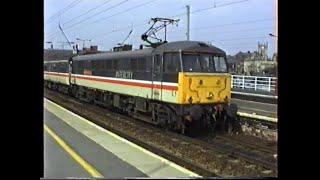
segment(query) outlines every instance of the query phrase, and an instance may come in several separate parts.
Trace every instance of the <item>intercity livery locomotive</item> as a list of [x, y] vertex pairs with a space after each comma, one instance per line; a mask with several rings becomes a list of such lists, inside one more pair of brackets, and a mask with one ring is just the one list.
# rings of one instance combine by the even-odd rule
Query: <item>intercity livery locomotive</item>
[[130, 51], [111, 52], [94, 54], [74, 56], [68, 60], [54, 61], [49, 61], [44, 63], [44, 80], [46, 87], [63, 92], [90, 103], [94, 103], [102, 106], [115, 108], [133, 117], [170, 129], [183, 133], [190, 133], [194, 130], [198, 131], [204, 129], [214, 130], [221, 129], [229, 131], [234, 127], [237, 122], [237, 108], [235, 104], [230, 104], [231, 94], [231, 75], [227, 72], [226, 55], [224, 51], [214, 46], [202, 42], [194, 41], [177, 41], [163, 44], [155, 48], [148, 48]]

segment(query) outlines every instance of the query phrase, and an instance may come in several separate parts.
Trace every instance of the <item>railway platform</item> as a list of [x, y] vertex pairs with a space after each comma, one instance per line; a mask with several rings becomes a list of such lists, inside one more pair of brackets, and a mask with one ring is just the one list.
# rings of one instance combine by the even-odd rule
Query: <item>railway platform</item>
[[44, 178], [69, 178], [75, 177], [80, 178], [111, 178], [134, 177], [148, 177], [155, 178], [178, 177], [199, 177], [199, 175], [187, 169], [157, 155], [109, 131], [102, 128], [84, 118], [81, 117], [46, 99], [44, 101]]
[[273, 118], [277, 118], [277, 104], [272, 104], [268, 103], [258, 102], [248, 100], [233, 98], [232, 97], [231, 102], [237, 104], [238, 108], [239, 108], [239, 112], [251, 114], [254, 114], [269, 117]]

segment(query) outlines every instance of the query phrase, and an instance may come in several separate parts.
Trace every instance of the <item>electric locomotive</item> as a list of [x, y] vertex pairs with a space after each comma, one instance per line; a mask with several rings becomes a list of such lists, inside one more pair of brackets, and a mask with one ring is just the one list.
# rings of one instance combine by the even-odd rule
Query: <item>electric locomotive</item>
[[226, 61], [226, 53], [222, 50], [214, 46], [198, 41], [176, 41], [162, 44], [156, 47], [130, 51], [111, 52], [85, 55], [80, 55], [72, 57], [67, 61], [61, 62], [63, 67], [60, 72], [52, 68], [57, 62], [49, 62], [45, 63], [45, 84], [49, 87], [54, 88], [90, 103], [94, 103], [102, 106], [114, 108], [131, 116], [163, 127], [184, 133], [206, 129], [215, 130], [219, 128], [225, 130], [230, 131], [237, 123], [237, 108], [235, 104], [230, 104], [231, 96], [231, 76], [228, 72]]

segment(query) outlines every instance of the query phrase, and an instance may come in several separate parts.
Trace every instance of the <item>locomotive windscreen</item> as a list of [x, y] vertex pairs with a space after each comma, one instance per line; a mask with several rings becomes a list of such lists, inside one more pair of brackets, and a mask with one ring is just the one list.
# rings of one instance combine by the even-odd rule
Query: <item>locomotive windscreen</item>
[[220, 56], [216, 56], [209, 54], [183, 54], [182, 57], [183, 67], [183, 71], [186, 72], [207, 72], [211, 73], [218, 72], [227, 72], [227, 70], [226, 61], [224, 57]]

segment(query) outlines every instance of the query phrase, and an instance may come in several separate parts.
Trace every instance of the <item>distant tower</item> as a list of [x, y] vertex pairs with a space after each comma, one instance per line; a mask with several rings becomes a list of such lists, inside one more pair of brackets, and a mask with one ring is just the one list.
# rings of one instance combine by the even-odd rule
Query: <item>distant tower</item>
[[261, 60], [267, 60], [268, 58], [267, 53], [268, 55], [268, 43], [266, 42], [265, 44], [263, 43], [258, 42], [258, 53]]

